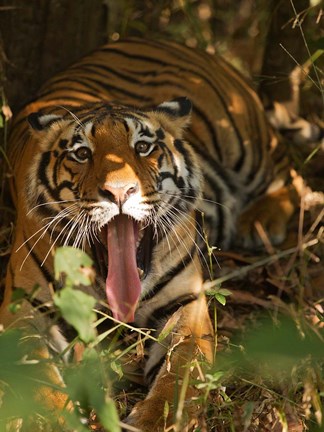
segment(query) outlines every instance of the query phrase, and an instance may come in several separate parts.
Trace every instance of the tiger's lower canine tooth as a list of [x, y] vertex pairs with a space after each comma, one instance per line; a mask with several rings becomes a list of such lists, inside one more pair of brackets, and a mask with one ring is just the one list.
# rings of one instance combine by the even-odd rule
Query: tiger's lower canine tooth
[[144, 270], [143, 270], [139, 268], [137, 268], [139, 277], [140, 277], [140, 280], [144, 275]]

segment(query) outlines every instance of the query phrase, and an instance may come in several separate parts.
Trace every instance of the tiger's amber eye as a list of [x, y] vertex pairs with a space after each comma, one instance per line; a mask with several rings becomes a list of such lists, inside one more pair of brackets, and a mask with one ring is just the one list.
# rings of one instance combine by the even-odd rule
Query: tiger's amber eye
[[75, 155], [79, 160], [84, 161], [90, 158], [91, 156], [91, 150], [87, 147], [80, 147], [74, 152], [75, 154]]
[[151, 144], [152, 143], [143, 142], [137, 142], [135, 145], [135, 151], [138, 153], [145, 153], [150, 150]]

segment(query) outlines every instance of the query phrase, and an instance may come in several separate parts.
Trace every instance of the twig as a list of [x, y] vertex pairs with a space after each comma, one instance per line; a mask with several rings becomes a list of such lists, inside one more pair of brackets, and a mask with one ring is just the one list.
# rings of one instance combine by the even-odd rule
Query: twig
[[308, 55], [311, 60], [313, 69], [318, 82], [318, 86], [321, 93], [323, 105], [324, 105], [324, 94], [322, 85], [316, 68], [309, 49], [301, 23], [294, 4], [293, 0], [290, 0], [291, 5], [296, 17], [296, 22], [298, 23], [299, 27]]
[[[277, 260], [286, 256], [288, 256], [296, 252], [300, 251], [299, 245], [295, 247], [291, 248], [284, 251], [279, 252], [274, 255], [265, 258], [252, 264], [231, 272], [224, 276], [204, 283], [204, 289], [207, 290], [212, 289], [216, 286], [221, 284], [226, 281], [236, 278], [244, 276], [250, 271], [257, 268], [276, 261]], [[319, 243], [319, 239], [313, 239], [308, 242], [302, 245], [302, 250], [306, 249]]]

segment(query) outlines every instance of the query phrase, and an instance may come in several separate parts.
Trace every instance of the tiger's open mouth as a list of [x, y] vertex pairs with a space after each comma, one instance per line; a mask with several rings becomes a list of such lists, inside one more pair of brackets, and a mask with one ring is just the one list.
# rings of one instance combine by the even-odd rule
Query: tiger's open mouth
[[101, 231], [101, 241], [96, 241], [93, 248], [93, 252], [98, 273], [106, 283], [106, 296], [114, 317], [119, 320], [125, 322], [130, 322], [134, 321], [134, 315], [140, 296], [142, 288], [141, 283], [147, 275], [150, 269], [153, 243], [152, 226], [148, 226], [142, 227], [141, 224], [134, 219], [126, 215], [120, 214], [112, 219]]

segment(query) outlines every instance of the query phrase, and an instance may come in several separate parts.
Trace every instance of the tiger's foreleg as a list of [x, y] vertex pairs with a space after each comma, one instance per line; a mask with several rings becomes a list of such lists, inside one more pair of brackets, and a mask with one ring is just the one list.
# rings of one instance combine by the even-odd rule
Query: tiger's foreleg
[[[213, 358], [213, 331], [205, 297], [202, 292], [196, 300], [184, 306], [174, 314], [179, 314], [179, 318], [169, 338], [169, 346], [163, 362], [154, 380], [151, 388], [145, 400], [136, 404], [126, 421], [145, 432], [158, 431], [163, 431], [165, 427], [174, 427], [168, 430], [188, 431], [196, 424], [199, 417], [202, 413], [202, 408], [198, 398], [199, 392], [192, 383], [192, 380], [203, 379], [200, 375], [203, 368], [200, 360], [211, 363]], [[156, 345], [153, 349], [159, 350]]]

